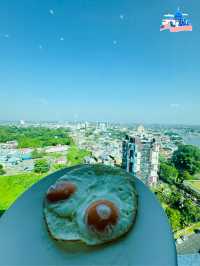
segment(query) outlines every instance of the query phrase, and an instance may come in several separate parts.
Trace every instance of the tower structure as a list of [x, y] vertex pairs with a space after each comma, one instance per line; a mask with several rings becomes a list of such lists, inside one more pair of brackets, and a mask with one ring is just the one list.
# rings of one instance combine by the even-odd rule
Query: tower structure
[[149, 185], [152, 186], [157, 184], [158, 178], [159, 156], [159, 145], [154, 138], [148, 138], [144, 136], [142, 137], [131, 137], [127, 135], [124, 140], [122, 146], [122, 168], [126, 170], [128, 172], [132, 173], [141, 179], [144, 183]]

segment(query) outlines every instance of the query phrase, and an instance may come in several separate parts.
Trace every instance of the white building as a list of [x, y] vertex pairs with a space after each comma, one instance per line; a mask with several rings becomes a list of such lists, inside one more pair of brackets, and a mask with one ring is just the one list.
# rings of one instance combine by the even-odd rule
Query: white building
[[126, 136], [125, 140], [123, 142], [122, 153], [122, 168], [123, 168], [128, 172], [134, 173], [137, 177], [138, 177], [145, 183], [151, 186], [156, 184], [158, 180], [159, 155], [159, 145], [154, 138], [148, 138], [143, 136], [139, 137], [132, 137]]
[[69, 146], [67, 145], [56, 145], [58, 146], [53, 146], [46, 148], [45, 152], [48, 153], [60, 152], [64, 152], [68, 150], [69, 148]]

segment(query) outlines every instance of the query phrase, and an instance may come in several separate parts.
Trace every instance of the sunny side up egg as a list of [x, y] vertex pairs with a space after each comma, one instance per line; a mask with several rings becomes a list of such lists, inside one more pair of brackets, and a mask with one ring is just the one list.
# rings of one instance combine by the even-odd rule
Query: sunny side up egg
[[54, 239], [68, 241], [79, 240], [89, 245], [96, 245], [113, 240], [125, 234], [132, 226], [136, 217], [137, 209], [137, 195], [134, 183], [134, 176], [127, 173], [122, 169], [101, 165], [88, 165], [72, 170], [65, 175], [58, 179], [54, 185], [50, 187], [46, 194], [44, 208], [44, 214], [47, 226], [50, 233]]

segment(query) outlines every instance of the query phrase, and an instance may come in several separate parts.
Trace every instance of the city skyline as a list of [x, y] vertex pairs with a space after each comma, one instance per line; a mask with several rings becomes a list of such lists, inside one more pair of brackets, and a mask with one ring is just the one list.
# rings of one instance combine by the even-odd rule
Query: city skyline
[[45, 124], [56, 124], [59, 126], [61, 126], [65, 124], [82, 124], [86, 123], [93, 124], [101, 123], [103, 124], [118, 125], [132, 127], [136, 127], [141, 125], [145, 127], [152, 126], [174, 127], [187, 127], [196, 128], [200, 127], [200, 122], [199, 124], [195, 124], [173, 123], [152, 123], [144, 122], [146, 123], [134, 122], [135, 121], [129, 122], [114, 121], [96, 120], [75, 120], [71, 119], [65, 120], [39, 120], [41, 119], [35, 120], [9, 120], [4, 119], [0, 120], [0, 125], [2, 125], [6, 124], [10, 126], [13, 124], [16, 125], [28, 126], [40, 124], [40, 125]]
[[[0, 120], [7, 120], [64, 121], [68, 120], [73, 121], [103, 121], [127, 123], [162, 124], [177, 124], [200, 125], [200, 119], [197, 115], [200, 111], [199, 101], [200, 95], [199, 89], [200, 81], [198, 74], [200, 70], [198, 49], [200, 40], [199, 28], [200, 22], [198, 9], [200, 5], [197, 1], [176, 1], [169, 0], [162, 3], [155, 1], [151, 3], [146, 0], [135, 3], [129, 0], [121, 1], [101, 1], [95, 3], [91, 1], [56, 1], [44, 2], [31, 0], [28, 4], [25, 0], [15, 1], [3, 1], [0, 5], [0, 54], [1, 58], [0, 67]], [[172, 33], [159, 31], [162, 14], [170, 12], [174, 12], [178, 6], [185, 12], [189, 13], [193, 27], [193, 32]]]

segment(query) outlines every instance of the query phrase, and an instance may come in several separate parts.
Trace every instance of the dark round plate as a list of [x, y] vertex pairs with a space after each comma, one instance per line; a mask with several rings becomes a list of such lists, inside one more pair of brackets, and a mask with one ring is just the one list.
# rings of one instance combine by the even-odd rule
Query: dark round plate
[[177, 265], [177, 258], [175, 245], [170, 227], [166, 216], [163, 210], [153, 194], [139, 179], [135, 180], [137, 192], [139, 196], [138, 211], [135, 224], [129, 233], [118, 240], [111, 243], [94, 247], [89, 247], [85, 245], [80, 245], [76, 243], [69, 244], [65, 244], [54, 241], [49, 235], [43, 217], [43, 199], [46, 192], [50, 185], [54, 183], [57, 179], [69, 171], [72, 168], [68, 168], [50, 175], [45, 178], [33, 186], [19, 198], [7, 212], [0, 218], [0, 266], [12, 265], [29, 266], [35, 266], [39, 265], [44, 266], [50, 265], [63, 266], [158, 266], [172, 266]]

